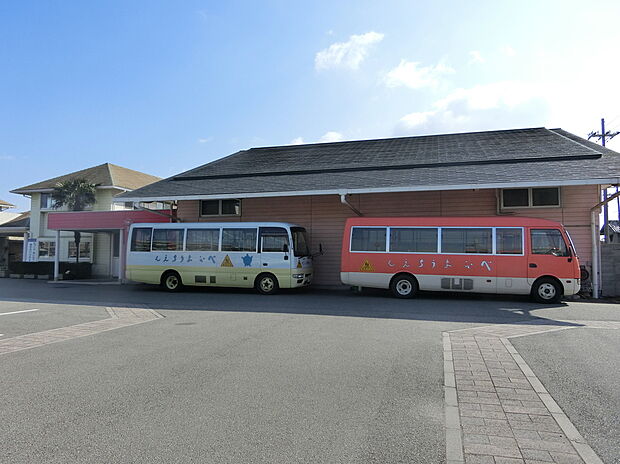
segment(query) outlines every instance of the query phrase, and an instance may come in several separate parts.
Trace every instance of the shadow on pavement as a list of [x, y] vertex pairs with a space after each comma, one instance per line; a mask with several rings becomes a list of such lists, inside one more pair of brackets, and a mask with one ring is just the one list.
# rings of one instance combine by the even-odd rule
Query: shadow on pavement
[[12, 281], [0, 278], [0, 300], [82, 304], [107, 306], [142, 305], [156, 310], [177, 311], [216, 311], [315, 315], [341, 317], [358, 317], [453, 322], [488, 323], [503, 323], [552, 320], [534, 315], [533, 311], [568, 307], [563, 303], [552, 305], [543, 305], [532, 302], [528, 297], [499, 295], [436, 293], [422, 293], [416, 298], [405, 300], [391, 297], [387, 291], [366, 288], [361, 294], [346, 290], [324, 290], [312, 289], [282, 290], [279, 294], [268, 296], [261, 295], [250, 289], [236, 289], [189, 287], [178, 293], [168, 293], [155, 286], [141, 284], [117, 286], [74, 286], [33, 281]]

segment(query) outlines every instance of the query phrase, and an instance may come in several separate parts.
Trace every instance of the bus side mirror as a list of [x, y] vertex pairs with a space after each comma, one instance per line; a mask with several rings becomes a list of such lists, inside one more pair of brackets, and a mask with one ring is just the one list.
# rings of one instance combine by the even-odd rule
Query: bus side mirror
[[284, 253], [288, 253], [289, 252], [289, 248], [288, 244], [285, 243], [283, 246], [283, 250], [282, 250]]
[[319, 256], [323, 255], [323, 251], [322, 244], [319, 243], [319, 249], [318, 253], [314, 253], [310, 256], [313, 257]]

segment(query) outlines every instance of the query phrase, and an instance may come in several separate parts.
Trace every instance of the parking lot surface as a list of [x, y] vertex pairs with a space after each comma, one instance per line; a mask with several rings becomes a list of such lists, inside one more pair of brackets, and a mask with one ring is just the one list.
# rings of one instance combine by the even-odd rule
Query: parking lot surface
[[[397, 300], [375, 290], [361, 294], [309, 290], [264, 297], [250, 291], [193, 289], [182, 294], [166, 294], [153, 287], [138, 285], [93, 287], [0, 279], [0, 313], [19, 308], [42, 308], [43, 301], [70, 325], [106, 317], [106, 307], [129, 306], [153, 309], [164, 318], [0, 356], [3, 375], [0, 381], [0, 433], [6, 446], [0, 447], [0, 462], [391, 462], [445, 463], [446, 442], [444, 409], [442, 333], [457, 329], [540, 319], [620, 320], [619, 305], [576, 303], [542, 306], [521, 298], [476, 297], [469, 295], [425, 295], [413, 300]], [[545, 357], [570, 379], [572, 359], [559, 357], [544, 346], [523, 354], [534, 367]], [[22, 313], [23, 319], [10, 335], [47, 329], [51, 324], [35, 321], [45, 313]], [[613, 411], [600, 409], [601, 427], [588, 417], [589, 436], [605, 441], [602, 425], [613, 421]], [[615, 394], [610, 386], [620, 380], [620, 374], [612, 369], [596, 378], [610, 396]], [[557, 382], [557, 392], [545, 384], [561, 406], [568, 382]], [[609, 462], [619, 458], [615, 449], [600, 453], [594, 438], [591, 445]], [[596, 345], [582, 346], [582, 359], [598, 355]], [[569, 346], [579, 329], [563, 332]], [[525, 343], [547, 335], [520, 338]], [[0, 333], [5, 333], [4, 320], [0, 315]], [[616, 341], [619, 331], [609, 331]], [[587, 401], [598, 401], [594, 393]]]

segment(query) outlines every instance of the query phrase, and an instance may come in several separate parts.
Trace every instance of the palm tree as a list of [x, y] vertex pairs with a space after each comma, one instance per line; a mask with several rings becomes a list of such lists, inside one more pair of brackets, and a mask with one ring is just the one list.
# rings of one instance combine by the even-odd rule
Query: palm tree
[[[58, 182], [55, 187], [52, 193], [52, 198], [54, 202], [53, 207], [56, 209], [66, 205], [70, 211], [82, 211], [88, 206], [92, 205], [96, 200], [96, 185], [83, 178], [76, 178]], [[76, 248], [76, 262], [79, 263], [79, 248], [81, 235], [79, 231], [74, 231], [74, 237]]]

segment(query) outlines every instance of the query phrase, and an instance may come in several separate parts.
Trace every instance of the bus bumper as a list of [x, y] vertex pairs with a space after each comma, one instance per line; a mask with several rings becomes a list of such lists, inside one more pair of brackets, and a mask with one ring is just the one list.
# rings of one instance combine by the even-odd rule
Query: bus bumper
[[308, 286], [312, 283], [312, 279], [313, 275], [312, 272], [307, 272], [305, 273], [298, 273], [292, 275], [291, 280], [291, 288], [296, 288]]
[[568, 296], [577, 294], [580, 291], [581, 287], [580, 279], [565, 279], [567, 280], [562, 280], [562, 282], [564, 289], [564, 295]]

